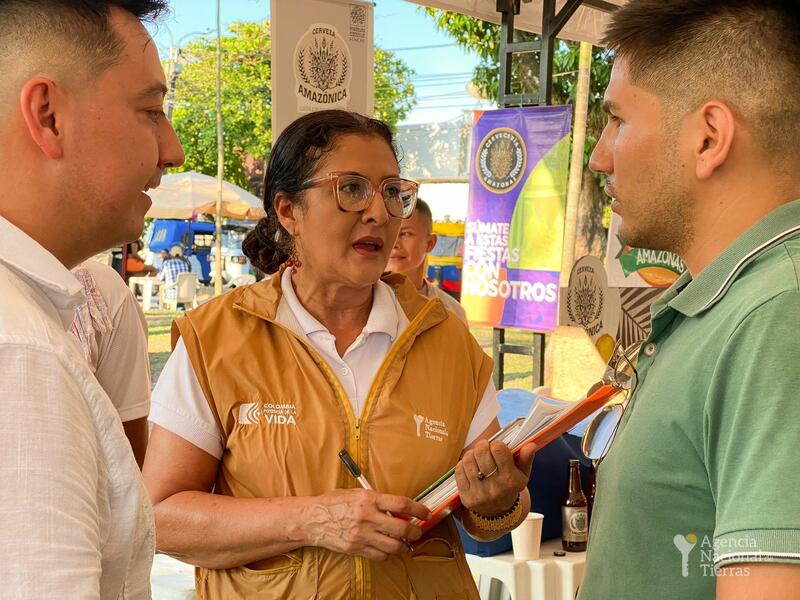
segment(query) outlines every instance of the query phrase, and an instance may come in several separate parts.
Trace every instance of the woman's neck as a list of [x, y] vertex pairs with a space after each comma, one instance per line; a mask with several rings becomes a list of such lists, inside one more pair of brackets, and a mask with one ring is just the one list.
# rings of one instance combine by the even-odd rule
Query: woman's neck
[[302, 306], [324, 326], [336, 339], [337, 348], [341, 356], [367, 324], [373, 301], [373, 286], [353, 287], [338, 283], [322, 281], [301, 269], [290, 278], [296, 295]]

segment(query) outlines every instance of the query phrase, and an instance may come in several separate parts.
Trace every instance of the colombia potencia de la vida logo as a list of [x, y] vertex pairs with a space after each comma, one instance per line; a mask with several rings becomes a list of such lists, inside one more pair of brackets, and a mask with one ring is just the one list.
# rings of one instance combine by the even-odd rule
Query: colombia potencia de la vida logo
[[476, 159], [478, 177], [483, 186], [491, 192], [500, 194], [509, 191], [518, 184], [524, 173], [527, 159], [525, 143], [517, 132], [509, 128], [497, 128], [488, 133], [481, 142], [478, 148]]
[[296, 85], [296, 93], [301, 109], [314, 110], [321, 108], [347, 107], [350, 97], [350, 86], [352, 75], [352, 61], [349, 48], [346, 42], [333, 25], [322, 23], [317, 23], [310, 26], [296, 45], [294, 59], [294, 73]]

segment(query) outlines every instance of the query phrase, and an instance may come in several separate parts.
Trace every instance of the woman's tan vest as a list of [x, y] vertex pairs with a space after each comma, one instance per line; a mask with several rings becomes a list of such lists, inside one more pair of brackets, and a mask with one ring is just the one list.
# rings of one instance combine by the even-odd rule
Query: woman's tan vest
[[[315, 350], [275, 320], [281, 295], [280, 272], [266, 281], [233, 291], [188, 313], [173, 324], [173, 344], [181, 335], [199, 381], [224, 436], [224, 450], [213, 493], [239, 497], [313, 496], [337, 489], [358, 487], [337, 456], [345, 448], [357, 460], [367, 478], [378, 491], [413, 497], [458, 461], [474, 414], [491, 375], [491, 362], [461, 322], [437, 300], [422, 298], [404, 277], [388, 276], [384, 280], [392, 286], [411, 323], [393, 345], [372, 383], [359, 420], [335, 374]], [[306, 547], [249, 565], [224, 570], [196, 569], [197, 597], [201, 599], [379, 599], [462, 600], [479, 598], [451, 516], [415, 544], [416, 552], [379, 563], [315, 547]]]

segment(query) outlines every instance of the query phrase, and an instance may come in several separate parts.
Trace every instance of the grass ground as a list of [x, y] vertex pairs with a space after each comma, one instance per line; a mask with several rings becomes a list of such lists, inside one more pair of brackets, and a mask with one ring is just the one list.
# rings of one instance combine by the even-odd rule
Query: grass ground
[[[154, 386], [170, 352], [171, 321], [181, 313], [177, 313], [165, 311], [151, 311], [146, 313], [149, 332], [149, 341], [148, 346], [152, 380]], [[518, 355], [507, 355], [505, 359], [505, 370], [504, 387], [510, 387], [528, 389], [533, 389], [532, 364], [532, 358]], [[492, 356], [492, 327], [472, 326], [471, 331], [481, 346], [488, 355]], [[506, 333], [506, 344], [531, 345], [532, 341], [532, 334], [526, 331], [509, 329]]]

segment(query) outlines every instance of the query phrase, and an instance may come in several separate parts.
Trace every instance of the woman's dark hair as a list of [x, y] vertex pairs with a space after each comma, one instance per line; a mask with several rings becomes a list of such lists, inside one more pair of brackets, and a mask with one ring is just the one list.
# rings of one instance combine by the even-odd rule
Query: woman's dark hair
[[347, 135], [359, 135], [367, 137], [376, 137], [385, 141], [397, 160], [397, 155], [391, 130], [384, 122], [355, 113], [341, 110], [325, 110], [304, 115], [289, 125], [279, 136], [272, 149], [266, 169], [263, 202], [266, 215], [247, 236], [243, 242], [242, 249], [253, 265], [267, 274], [275, 273], [290, 256], [293, 248], [293, 241], [289, 233], [281, 226], [273, 205], [277, 194], [282, 193], [295, 204], [302, 204], [303, 183], [311, 178], [322, 160], [333, 150], [341, 137]]

